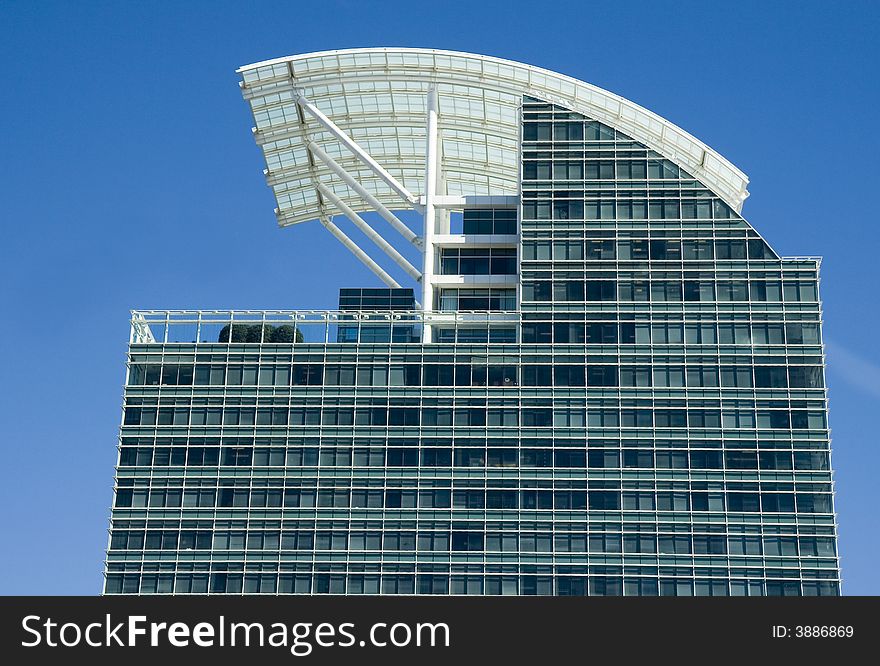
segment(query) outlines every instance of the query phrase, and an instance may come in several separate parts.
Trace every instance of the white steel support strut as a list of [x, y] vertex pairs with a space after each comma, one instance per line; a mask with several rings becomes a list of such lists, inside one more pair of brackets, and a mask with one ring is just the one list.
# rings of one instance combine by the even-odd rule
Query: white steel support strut
[[334, 173], [338, 176], [401, 234], [410, 242], [416, 245], [420, 244], [418, 236], [410, 229], [373, 195], [368, 191], [318, 145], [314, 142], [309, 142], [308, 147], [313, 154], [319, 159]]
[[420, 209], [418, 198], [408, 190], [396, 179], [389, 173], [359, 145], [303, 95], [296, 95], [296, 102], [328, 131], [344, 145], [411, 206], [418, 210]]
[[[424, 259], [422, 275], [422, 301], [423, 311], [433, 311], [434, 242], [433, 241], [436, 230], [436, 215], [435, 200], [437, 184], [438, 152], [438, 96], [436, 87], [428, 90], [427, 99], [426, 154], [424, 212], [423, 255]], [[431, 333], [430, 326], [426, 324], [424, 328], [424, 342], [431, 342]]]
[[386, 253], [412, 277], [418, 281], [421, 277], [421, 273], [404, 257], [379, 234], [369, 226], [367, 222], [344, 202], [331, 190], [319, 181], [317, 187], [323, 196], [331, 202], [362, 231], [365, 235]]
[[351, 239], [329, 219], [321, 216], [320, 220], [323, 226], [333, 235], [386, 284], [391, 288], [399, 289], [400, 285], [371, 258]]
[[443, 161], [443, 149], [442, 132], [438, 131], [437, 170], [437, 184], [440, 194], [435, 196], [435, 209], [438, 214], [437, 231], [440, 234], [450, 234], [451, 211], [447, 208], [445, 209], [438, 205], [438, 198], [444, 195], [447, 191], [446, 178], [446, 174], [442, 167]]

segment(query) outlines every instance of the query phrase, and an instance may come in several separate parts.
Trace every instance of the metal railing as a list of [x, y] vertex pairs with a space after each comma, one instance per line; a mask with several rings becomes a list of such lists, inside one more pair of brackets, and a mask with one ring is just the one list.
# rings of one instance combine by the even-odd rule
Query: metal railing
[[520, 312], [470, 311], [443, 312], [439, 311], [337, 310], [132, 310], [130, 344], [177, 343], [235, 343], [239, 342], [262, 343], [320, 343], [344, 341], [346, 333], [359, 336], [360, 331], [367, 330], [406, 334], [394, 340], [416, 342], [421, 340], [423, 326], [428, 325], [470, 328], [479, 328], [497, 324], [517, 325], [523, 317]]

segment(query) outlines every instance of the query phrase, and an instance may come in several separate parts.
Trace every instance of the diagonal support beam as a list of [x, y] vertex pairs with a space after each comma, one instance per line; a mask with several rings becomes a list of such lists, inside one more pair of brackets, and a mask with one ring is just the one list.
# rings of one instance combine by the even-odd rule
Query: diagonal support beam
[[345, 215], [372, 241], [378, 246], [411, 276], [418, 281], [421, 277], [421, 273], [404, 257], [379, 234], [368, 225], [366, 221], [343, 201], [331, 190], [322, 183], [318, 182], [317, 187], [324, 197], [331, 202]]
[[407, 189], [375, 160], [359, 145], [303, 95], [296, 95], [295, 102], [344, 145], [411, 206], [417, 210], [421, 211], [421, 207], [416, 196]]
[[320, 220], [323, 226], [333, 235], [388, 286], [397, 289], [401, 286], [371, 258], [351, 239], [328, 218], [322, 217]]
[[314, 142], [308, 142], [308, 149], [334, 173], [338, 176], [401, 234], [410, 242], [418, 247], [421, 243], [417, 234], [410, 229], [373, 195], [368, 191], [318, 145]]

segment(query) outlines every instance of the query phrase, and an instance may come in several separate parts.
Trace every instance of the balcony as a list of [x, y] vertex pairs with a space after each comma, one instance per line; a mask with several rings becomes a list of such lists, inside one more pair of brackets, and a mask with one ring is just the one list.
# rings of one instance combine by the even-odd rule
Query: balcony
[[391, 344], [418, 343], [422, 341], [426, 327], [447, 333], [441, 338], [445, 341], [453, 341], [461, 330], [463, 339], [479, 341], [479, 331], [507, 331], [498, 341], [514, 342], [521, 317], [519, 312], [460, 311], [454, 312], [395, 311], [287, 310], [132, 310], [130, 343], [134, 345], [149, 344], [200, 344], [225, 345], [358, 343]]

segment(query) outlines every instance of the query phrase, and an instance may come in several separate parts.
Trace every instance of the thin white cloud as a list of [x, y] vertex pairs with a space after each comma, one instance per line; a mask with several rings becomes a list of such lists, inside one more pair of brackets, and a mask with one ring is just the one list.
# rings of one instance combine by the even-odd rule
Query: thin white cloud
[[826, 340], [825, 344], [828, 369], [831, 374], [842, 379], [854, 387], [858, 388], [876, 398], [880, 400], [880, 365], [836, 343]]

